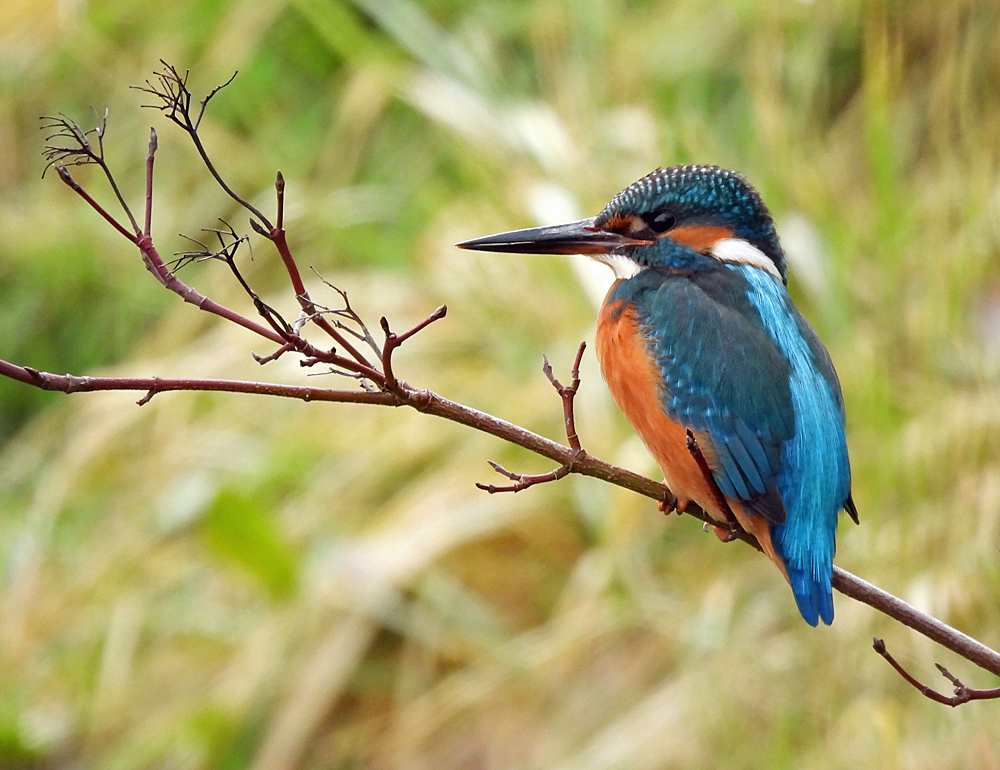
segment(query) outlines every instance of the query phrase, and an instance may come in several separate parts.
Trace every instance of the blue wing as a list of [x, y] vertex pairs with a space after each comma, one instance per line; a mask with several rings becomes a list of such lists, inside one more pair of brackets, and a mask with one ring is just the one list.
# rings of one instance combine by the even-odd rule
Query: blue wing
[[662, 406], [671, 419], [710, 439], [714, 480], [725, 495], [739, 500], [777, 525], [785, 521], [786, 513], [777, 486], [782, 444], [795, 434], [795, 418], [789, 382], [790, 364], [760, 322], [758, 312], [747, 299], [747, 284], [738, 274], [723, 269], [680, 276], [653, 270], [633, 281], [634, 297], [642, 327], [663, 377]]

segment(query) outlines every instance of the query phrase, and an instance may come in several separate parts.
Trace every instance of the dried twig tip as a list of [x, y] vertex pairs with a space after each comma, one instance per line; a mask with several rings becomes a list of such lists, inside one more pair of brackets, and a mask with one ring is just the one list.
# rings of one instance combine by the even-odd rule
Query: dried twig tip
[[571, 372], [571, 376], [575, 382], [579, 380], [579, 372], [583, 356], [587, 346], [585, 341], [580, 343]]

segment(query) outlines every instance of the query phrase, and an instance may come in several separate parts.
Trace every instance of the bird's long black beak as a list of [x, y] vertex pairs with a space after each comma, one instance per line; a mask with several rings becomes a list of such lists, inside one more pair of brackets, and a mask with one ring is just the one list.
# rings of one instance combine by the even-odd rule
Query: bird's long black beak
[[637, 240], [616, 232], [603, 230], [595, 226], [595, 218], [590, 218], [570, 223], [511, 231], [469, 240], [455, 245], [460, 248], [484, 251], [520, 253], [555, 254], [598, 254], [609, 253], [617, 248], [648, 242], [643, 240]]

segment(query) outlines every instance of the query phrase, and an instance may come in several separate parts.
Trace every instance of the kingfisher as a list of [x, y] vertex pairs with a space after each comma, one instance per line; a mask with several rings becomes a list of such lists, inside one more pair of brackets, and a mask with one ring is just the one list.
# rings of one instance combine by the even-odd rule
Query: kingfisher
[[665, 509], [683, 510], [693, 500], [717, 522], [720, 538], [735, 525], [751, 533], [788, 581], [802, 617], [812, 626], [833, 621], [832, 572], [840, 510], [859, 521], [852, 496], [842, 391], [832, 360], [814, 329], [795, 307], [787, 289], [787, 263], [770, 213], [758, 192], [739, 173], [710, 165], [680, 165], [656, 170], [620, 191], [596, 217], [565, 224], [511, 231], [459, 243], [460, 248], [499, 252], [587, 255], [611, 268], [615, 279], [600, 308], [595, 337], [600, 367], [614, 399], [656, 460], [674, 497]]

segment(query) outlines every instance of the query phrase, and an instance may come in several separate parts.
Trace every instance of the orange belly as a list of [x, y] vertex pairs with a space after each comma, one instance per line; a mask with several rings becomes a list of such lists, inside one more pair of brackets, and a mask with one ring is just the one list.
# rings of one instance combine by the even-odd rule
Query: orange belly
[[[615, 401], [639, 435], [662, 470], [666, 484], [678, 499], [680, 508], [692, 500], [719, 522], [725, 522], [728, 517], [718, 501], [719, 490], [709, 480], [687, 447], [687, 429], [669, 418], [661, 406], [664, 394], [662, 376], [647, 348], [632, 306], [622, 307], [622, 301], [611, 303], [606, 298], [598, 319], [596, 337], [597, 354], [602, 372]], [[766, 552], [784, 573], [784, 565], [772, 548], [769, 526], [763, 516], [745, 510], [739, 501], [726, 498], [726, 502], [743, 528], [755, 535]], [[710, 469], [715, 467], [708, 437], [695, 434]]]

